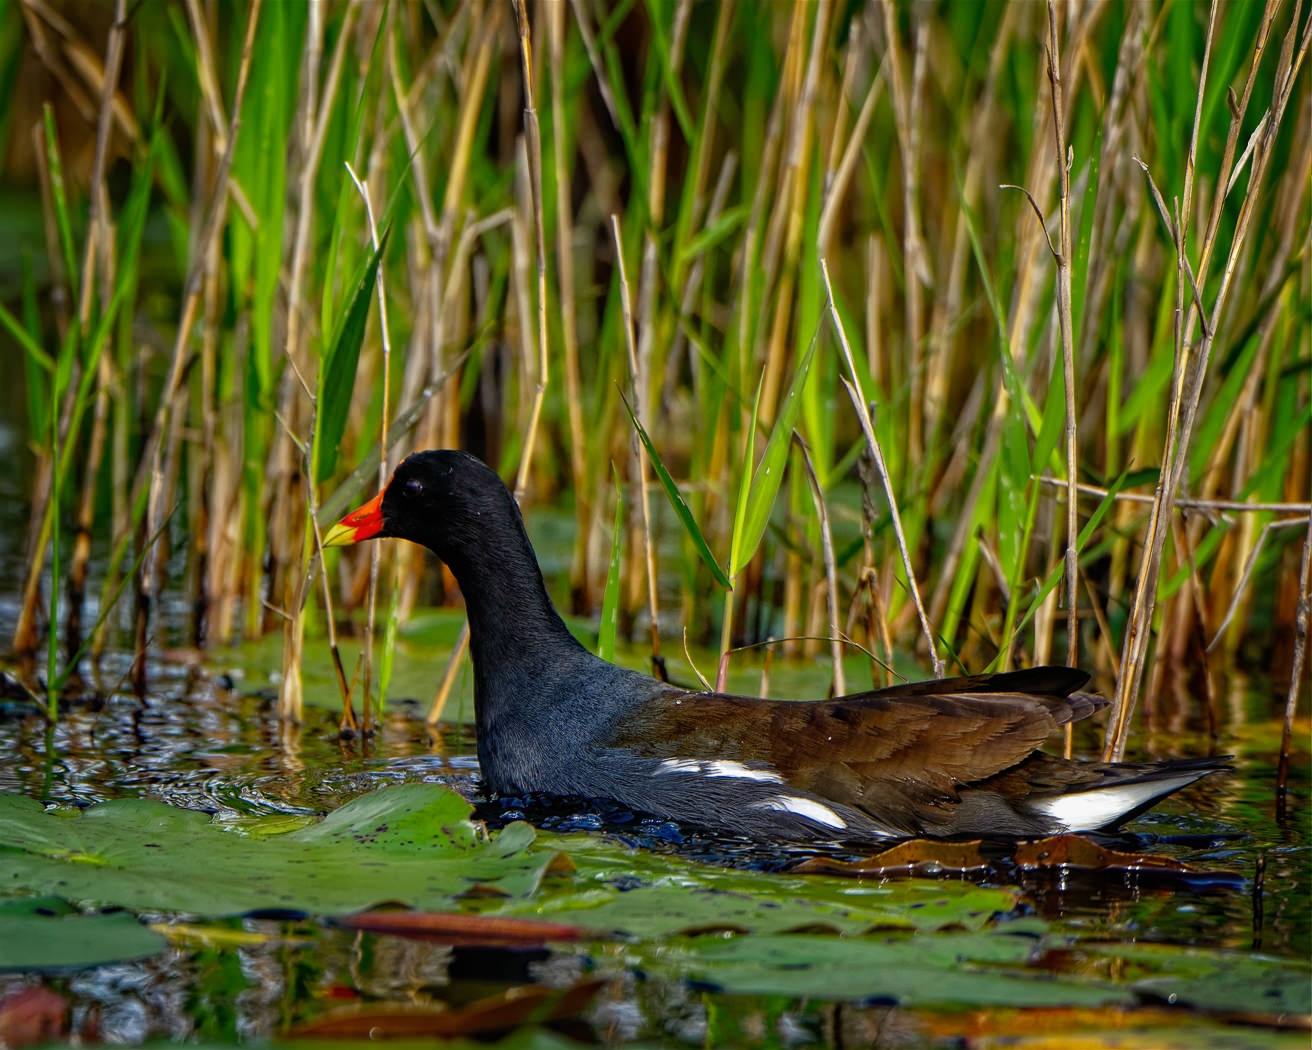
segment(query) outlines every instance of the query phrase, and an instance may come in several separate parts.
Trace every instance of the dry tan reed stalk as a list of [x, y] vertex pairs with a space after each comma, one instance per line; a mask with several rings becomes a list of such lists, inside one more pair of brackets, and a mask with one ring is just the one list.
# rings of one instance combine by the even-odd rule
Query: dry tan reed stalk
[[[1065, 427], [1067, 479], [1065, 569], [1065, 589], [1067, 605], [1067, 666], [1078, 667], [1079, 647], [1078, 604], [1078, 558], [1077, 545], [1079, 528], [1077, 513], [1078, 454], [1071, 268], [1074, 250], [1071, 229], [1069, 169], [1071, 158], [1066, 140], [1065, 117], [1059, 38], [1055, 0], [1048, 0], [1049, 39], [1048, 48], [1048, 76], [1050, 84], [1058, 176], [1060, 220], [1059, 252], [1056, 256], [1057, 278], [1057, 308], [1061, 341], [1066, 417]], [[1072, 726], [1066, 726], [1066, 747], [1070, 748]]]
[[[1178, 497], [1175, 502], [1176, 508], [1197, 510], [1207, 512], [1263, 512], [1305, 514], [1312, 510], [1312, 503], [1299, 501], [1283, 502], [1252, 502], [1217, 499], [1206, 499]], [[1144, 493], [1118, 492], [1114, 497], [1117, 502], [1149, 504], [1154, 502], [1155, 496]], [[1080, 493], [1105, 498], [1110, 491], [1104, 487], [1086, 483], [1079, 483], [1077, 488]], [[1065, 481], [1044, 477], [1037, 480], [1043, 484], [1051, 486], [1065, 486]]]
[[[1126, 214], [1139, 214], [1139, 203], [1134, 195], [1142, 193], [1139, 181], [1117, 179], [1116, 172], [1124, 157], [1138, 149], [1138, 125], [1134, 118], [1131, 93], [1134, 86], [1142, 82], [1141, 71], [1146, 52], [1144, 45], [1148, 4], [1131, 4], [1126, 9], [1126, 25], [1121, 37], [1110, 95], [1103, 111], [1102, 140], [1098, 161], [1099, 178], [1105, 188], [1098, 193], [1088, 249], [1089, 264], [1076, 360], [1088, 362], [1093, 359], [1096, 342], [1101, 339], [1103, 330], [1100, 323], [1116, 271], [1115, 261], [1125, 256], [1124, 241], [1138, 225], [1124, 221]], [[1114, 437], [1108, 433], [1105, 462], [1119, 462], [1119, 457], [1111, 446]]]
[[[303, 345], [301, 316], [303, 307], [301, 290], [308, 261], [308, 245], [313, 222], [313, 188], [319, 165], [331, 94], [325, 94], [322, 106], [317, 97], [324, 28], [321, 8], [314, 4], [308, 10], [298, 107], [292, 119], [303, 148], [298, 182], [297, 211], [290, 264], [287, 317], [284, 350], [288, 370], [301, 387], [309, 413], [306, 433], [313, 434], [317, 419], [315, 396], [306, 377], [315, 361]], [[315, 569], [309, 552], [321, 553], [317, 524], [307, 536], [303, 524], [293, 532], [302, 539], [301, 572], [288, 572], [283, 627], [282, 677], [279, 687], [279, 717], [299, 722], [303, 715], [303, 688], [301, 669], [304, 640], [304, 611]], [[300, 458], [302, 465], [301, 475], [311, 519], [316, 502], [313, 459], [302, 446]], [[348, 8], [337, 49], [340, 56], [349, 33], [353, 9]], [[343, 696], [344, 719], [355, 721], [348, 696]], [[288, 440], [298, 445], [292, 423], [288, 423]], [[335, 638], [330, 638], [330, 649], [336, 653]], [[289, 478], [287, 497], [293, 495]], [[334, 71], [340, 73], [340, 62]]]
[[846, 696], [847, 690], [843, 660], [844, 646], [839, 617], [839, 594], [836, 564], [828, 513], [823, 492], [813, 464], [808, 446], [795, 430], [792, 435], [792, 440], [801, 455], [817, 515], [821, 536], [828, 611], [828, 631], [833, 667], [832, 684], [833, 696]]
[[[776, 229], [782, 237], [778, 279], [773, 292], [774, 310], [766, 348], [766, 364], [760, 400], [763, 422], [770, 423], [774, 420], [787, 361], [792, 342], [791, 326], [807, 201], [810, 191], [809, 176], [814, 153], [812, 143], [816, 136], [814, 118], [824, 51], [831, 19], [832, 6], [829, 0], [822, 0], [814, 6], [815, 14], [803, 76], [789, 119], [789, 132], [780, 175], [779, 196], [786, 205], [775, 212]], [[808, 11], [808, 5], [798, 5], [798, 11]], [[805, 24], [800, 18], [797, 23], [802, 28]]]
[[[40, 449], [36, 453], [34, 467], [32, 510], [27, 536], [28, 566], [12, 643], [13, 653], [24, 663], [30, 662], [36, 652], [39, 640], [37, 626], [41, 577], [54, 524], [52, 500], [55, 467], [52, 450]], [[55, 215], [50, 166], [46, 151], [43, 126], [39, 121], [32, 129], [42, 205], [43, 226], [52, 287], [50, 298], [55, 308], [55, 320], [62, 341], [68, 328], [69, 281], [58, 246], [59, 237]], [[54, 440], [58, 440], [63, 428], [57, 425]]]
[[[646, 573], [653, 661], [660, 660], [658, 583], [655, 545], [652, 537], [649, 483], [649, 466], [644, 448], [636, 433], [631, 436], [635, 459], [635, 479], [638, 483], [642, 542], [630, 544], [631, 549], [642, 549], [644, 556]], [[612, 214], [610, 219], [616, 252], [616, 262], [625, 340], [631, 379], [637, 401], [637, 391], [643, 381], [635, 340], [632, 303], [624, 258], [623, 242], [618, 216]], [[650, 423], [637, 416], [639, 423], [645, 427]], [[641, 410], [636, 402], [633, 408], [635, 415]]]
[[[905, 263], [905, 325], [904, 344], [909, 365], [910, 396], [908, 417], [906, 461], [911, 465], [923, 462], [926, 441], [925, 428], [925, 369], [924, 288], [933, 286], [934, 280], [923, 238], [920, 211], [920, 145], [923, 114], [923, 89], [927, 59], [927, 22], [919, 8], [913, 9], [915, 34], [910, 87], [907, 83], [897, 24], [897, 11], [891, 0], [881, 0], [885, 29], [891, 101], [902, 169], [903, 207], [903, 252]], [[936, 664], [938, 656], [931, 644]]]
[[542, 408], [550, 378], [547, 312], [548, 308], [546, 266], [547, 259], [543, 217], [541, 136], [533, 90], [533, 67], [529, 20], [525, 0], [513, 0], [519, 40], [525, 106], [523, 111], [534, 236], [537, 310], [537, 375], [515, 487], [516, 497], [522, 500], [532, 462]]
[[[665, 370], [654, 367], [654, 358], [657, 341], [656, 299], [660, 280], [657, 232], [664, 222], [670, 129], [670, 103], [668, 92], [662, 91], [649, 123], [648, 148], [650, 160], [647, 206], [647, 220], [644, 226], [642, 260], [638, 285], [637, 359], [644, 382], [634, 392], [641, 410], [640, 418], [650, 421], [654, 418], [653, 407], [654, 377]], [[668, 61], [673, 77], [679, 76], [691, 7], [690, 0], [679, 0], [675, 12], [668, 54]], [[661, 344], [668, 351], [668, 339]]]
[[1308, 644], [1312, 639], [1312, 515], [1310, 515], [1300, 560], [1299, 596], [1296, 608], [1294, 642], [1290, 679], [1285, 708], [1277, 773], [1275, 816], [1278, 823], [1284, 824], [1288, 815], [1288, 783], [1293, 724], [1301, 692], [1305, 684], [1304, 669]]
[[[375, 285], [379, 309], [379, 328], [383, 365], [382, 388], [382, 406], [378, 487], [380, 492], [385, 488], [389, 477], [388, 430], [391, 412], [390, 399], [390, 375], [391, 345], [383, 267], [377, 269]], [[378, 579], [380, 571], [381, 544], [372, 544], [370, 554], [366, 622], [363, 651], [362, 716], [358, 730], [367, 734], [374, 732], [371, 691], [373, 667], [373, 649], [376, 621]], [[369, 187], [348, 164], [347, 171], [362, 199], [373, 252], [381, 251], [381, 241], [372, 204], [372, 194]], [[344, 704], [343, 716], [339, 731], [344, 735], [354, 734], [356, 727], [350, 702]]]
[[[736, 377], [740, 390], [752, 387], [746, 380], [754, 360], [751, 283], [745, 279], [755, 268], [759, 270], [763, 304], [767, 302], [774, 279], [773, 253], [766, 246], [770, 241], [766, 215], [771, 191], [775, 189], [780, 154], [784, 107], [787, 97], [786, 76], [781, 76], [781, 86], [773, 101], [758, 162], [759, 166], [749, 216], [734, 263], [736, 270], [744, 278], [738, 282], [737, 308], [734, 312], [737, 321], [738, 373]], [[792, 63], [794, 33], [790, 32], [789, 43], [785, 53], [785, 75]], [[727, 460], [727, 436], [726, 430], [721, 448]], [[721, 512], [728, 515], [728, 501], [720, 501]], [[725, 477], [723, 469], [715, 469], [710, 477]], [[720, 462], [713, 465], [722, 468], [726, 465]]]
[[[104, 180], [125, 37], [126, 0], [117, 0], [114, 21], [108, 34], [94, 157], [89, 188], [89, 221], [83, 258], [78, 319], [83, 339], [90, 337], [94, 291], [99, 287], [103, 304], [112, 298], [113, 237]], [[81, 645], [81, 617], [91, 550], [91, 531], [94, 514], [96, 480], [105, 449], [108, 408], [109, 356], [102, 352], [98, 363], [92, 422], [75, 520], [74, 534], [67, 569], [65, 647], [71, 660]]]
[[[1297, 40], [1297, 22], [1289, 30], [1277, 65], [1272, 102], [1263, 119], [1250, 164], [1250, 182], [1239, 209], [1231, 242], [1208, 317], [1201, 308], [1181, 313], [1177, 348], [1180, 355], [1191, 349], [1188, 367], [1180, 370], [1180, 382], [1173, 392], [1171, 417], [1179, 423], [1169, 427], [1162, 462], [1162, 476], [1152, 510], [1122, 651], [1122, 670], [1104, 748], [1105, 759], [1118, 761], [1124, 754], [1130, 717], [1137, 700], [1148, 644], [1163, 550], [1173, 509], [1187, 467], [1194, 424], [1217, 325], [1221, 323], [1236, 271], [1245, 251], [1249, 231], [1276, 138], [1298, 71], [1312, 44], [1312, 21]], [[1229, 162], [1278, 5], [1272, 1], [1266, 8], [1242, 101], [1231, 96], [1231, 125], [1217, 186], [1229, 186]], [[1211, 223], [1201, 245], [1197, 274], [1205, 281], [1215, 241], [1215, 227]], [[1178, 224], [1174, 231], [1182, 286], [1187, 264], [1185, 230]], [[1179, 213], [1188, 216], [1192, 174], [1186, 176], [1186, 198]], [[1214, 3], [1208, 31], [1209, 52], [1217, 8]], [[1213, 202], [1213, 217], [1218, 214], [1224, 193], [1218, 192]], [[1207, 81], [1200, 76], [1198, 114]], [[1195, 326], [1203, 329], [1195, 348], [1193, 338]], [[1188, 169], [1194, 168], [1194, 154], [1191, 147]]]
[[[863, 147], [876, 104], [883, 91], [886, 65], [882, 63], [871, 83], [847, 143], [842, 150], [837, 165], [827, 169], [825, 196], [818, 227], [817, 248], [819, 256], [826, 256], [830, 248], [839, 207], [844, 200]], [[852, 27], [855, 32], [859, 23], [854, 21]]]
[[575, 508], [576, 533], [571, 571], [572, 607], [577, 614], [592, 609], [591, 565], [588, 553], [594, 526], [592, 483], [588, 471], [586, 452], [588, 442], [583, 420], [582, 385], [579, 356], [573, 240], [574, 226], [565, 138], [566, 130], [564, 69], [565, 3], [557, 2], [544, 5], [550, 61], [550, 99], [552, 122], [551, 158], [556, 188], [556, 256], [561, 328], [561, 346], [569, 440], [568, 455]]
[[[438, 40], [408, 88], [402, 82], [403, 65], [399, 49], [403, 34], [392, 19], [387, 37], [388, 51], [387, 67], [394, 100], [410, 160], [423, 233], [407, 240], [410, 276], [407, 283], [414, 298], [413, 329], [401, 385], [400, 402], [410, 405], [441, 370], [444, 342], [443, 333], [447, 320], [440, 307], [449, 236], [436, 211], [429, 190], [432, 182], [411, 99], [420, 96], [438, 61], [445, 39]], [[399, 545], [392, 550], [392, 614], [406, 619], [417, 602], [424, 552], [412, 545]], [[471, 7], [464, 4], [441, 37], [448, 38]], [[441, 446], [442, 442], [421, 437], [421, 447]], [[429, 410], [430, 422], [437, 410], [435, 406]], [[383, 443], [380, 452], [389, 446]]]
[[69, 100], [87, 123], [93, 123], [96, 113], [95, 103], [78, 78], [73, 75], [59, 58], [47, 35], [43, 22], [48, 24], [55, 32], [66, 39], [73, 39], [76, 35], [73, 26], [56, 11], [44, 4], [24, 0], [18, 5], [27, 29], [27, 39], [44, 66], [59, 83]]
[[920, 623], [936, 678], [943, 677], [943, 663], [938, 654], [935, 638], [922, 602], [881, 446], [877, 437], [851, 349], [835, 304], [826, 260], [821, 259], [819, 264], [826, 297], [826, 309], [833, 323], [850, 377], [841, 377], [852, 401], [876, 469], [882, 482], [889, 507], [890, 519], [898, 545], [908, 586]]
[[[1269, 304], [1257, 327], [1257, 347], [1243, 385], [1214, 444], [1201, 480], [1200, 493], [1204, 498], [1215, 496], [1229, 480], [1236, 486], [1256, 469], [1268, 445], [1269, 418], [1258, 403], [1259, 393], [1265, 388], [1270, 358], [1282, 314], [1280, 289], [1295, 279], [1289, 265], [1296, 244], [1306, 242], [1306, 225], [1299, 220], [1301, 203], [1312, 180], [1312, 139], [1304, 135], [1287, 164], [1275, 215], [1287, 217], [1276, 224], [1278, 232], [1275, 249], [1268, 261], [1269, 273], [1259, 293], [1258, 300]], [[1245, 514], [1236, 530], [1229, 531], [1221, 543], [1207, 587], [1218, 603], [1226, 589], [1231, 591], [1227, 620], [1251, 592], [1235, 585], [1235, 570], [1259, 540], [1256, 520]], [[1190, 521], [1190, 541], [1197, 544], [1208, 519], [1200, 516]], [[1312, 96], [1305, 96], [1299, 118], [1305, 127], [1312, 123]], [[1238, 634], [1229, 634], [1229, 649], [1238, 644]], [[1207, 648], [1210, 653], [1216, 643], [1215, 637]]]
[[[706, 266], [706, 254], [699, 254], [688, 269], [684, 281], [679, 306], [679, 322], [676, 328], [667, 366], [665, 396], [667, 400], [674, 400], [678, 365], [687, 337], [686, 326], [684, 320], [692, 315], [696, 297], [703, 289]], [[724, 159], [704, 217], [703, 225], [710, 226], [720, 219], [727, 204], [737, 166], [737, 155], [731, 152]], [[698, 372], [696, 355], [689, 359], [693, 372]], [[695, 212], [694, 223], [699, 214]]]
[[435, 727], [440, 721], [449, 698], [462, 662], [468, 651], [469, 639], [469, 626], [467, 620], [462, 626], [457, 638], [426, 718], [426, 726]]
[[[232, 119], [226, 130], [214, 129], [223, 150], [201, 231], [194, 242], [183, 291], [183, 304], [168, 371], [132, 488], [134, 504], [139, 494], [145, 493], [145, 536], [155, 536], [161, 529], [166, 476], [176, 458], [176, 442], [180, 433], [173, 420], [183, 388], [183, 381], [192, 356], [188, 353], [192, 329], [197, 316], [209, 246], [224, 225], [229, 197], [229, 175], [240, 122], [240, 112], [248, 77], [261, 0], [254, 0], [249, 10], [237, 76]], [[162, 566], [157, 563], [163, 548], [157, 548], [157, 552], [142, 559], [137, 585], [136, 688], [144, 693], [144, 648], [147, 641], [149, 619]], [[208, 35], [203, 21], [193, 21], [193, 34], [199, 39]]]
[[1215, 634], [1207, 647], [1208, 652], [1212, 651], [1221, 640], [1235, 615], [1242, 597], [1248, 590], [1253, 571], [1267, 539], [1271, 533], [1277, 530], [1305, 525], [1308, 519], [1312, 517], [1311, 513], [1301, 517], [1269, 522], [1264, 525], [1247, 558], [1241, 575], [1236, 585], [1229, 605], [1215, 630]]

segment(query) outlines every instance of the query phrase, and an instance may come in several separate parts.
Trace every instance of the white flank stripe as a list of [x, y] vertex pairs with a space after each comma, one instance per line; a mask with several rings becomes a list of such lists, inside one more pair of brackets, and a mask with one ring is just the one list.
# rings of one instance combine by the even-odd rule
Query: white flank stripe
[[718, 760], [705, 762], [689, 759], [666, 759], [661, 762], [656, 771], [657, 774], [674, 773], [688, 773], [721, 778], [742, 779], [772, 783], [782, 783], [782, 777], [777, 773], [768, 769], [753, 769], [739, 762], [730, 760]]
[[709, 776], [747, 779], [773, 783], [782, 783], [782, 776], [770, 769], [752, 769], [741, 763], [729, 760], [717, 760], [705, 764], [705, 771]]
[[817, 801], [797, 796], [778, 795], [764, 801], [753, 804], [753, 808], [761, 808], [779, 811], [790, 812], [826, 826], [838, 829], [846, 828], [847, 824], [835, 811]]
[[698, 760], [684, 759], [666, 759], [661, 762], [656, 771], [659, 774], [679, 772], [696, 773], [701, 773], [701, 764]]
[[1165, 795], [1198, 779], [1202, 775], [1195, 771], [1173, 779], [1116, 786], [1062, 795], [1032, 803], [1032, 808], [1049, 816], [1064, 826], [1067, 831], [1074, 832], [1097, 830], [1113, 823], [1123, 815], [1148, 801]]

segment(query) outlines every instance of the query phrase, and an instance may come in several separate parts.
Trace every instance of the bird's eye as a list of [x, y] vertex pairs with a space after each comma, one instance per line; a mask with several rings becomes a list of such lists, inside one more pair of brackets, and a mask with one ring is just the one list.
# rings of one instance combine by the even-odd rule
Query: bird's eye
[[418, 478], [408, 478], [403, 484], [403, 491], [406, 496], [412, 498], [418, 498], [422, 496], [423, 492], [423, 484]]

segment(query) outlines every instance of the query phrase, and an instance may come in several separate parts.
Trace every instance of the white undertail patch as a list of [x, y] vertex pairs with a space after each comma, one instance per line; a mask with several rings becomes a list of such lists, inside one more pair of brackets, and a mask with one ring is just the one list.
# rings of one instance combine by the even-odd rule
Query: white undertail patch
[[1150, 801], [1166, 795], [1199, 779], [1207, 771], [1190, 771], [1177, 777], [1144, 783], [1124, 784], [1057, 796], [1032, 802], [1029, 807], [1054, 819], [1069, 832], [1094, 831], [1114, 823], [1124, 815]]
[[751, 807], [793, 813], [828, 827], [844, 830], [848, 826], [845, 820], [830, 808], [815, 800], [797, 796], [778, 795], [755, 804]]

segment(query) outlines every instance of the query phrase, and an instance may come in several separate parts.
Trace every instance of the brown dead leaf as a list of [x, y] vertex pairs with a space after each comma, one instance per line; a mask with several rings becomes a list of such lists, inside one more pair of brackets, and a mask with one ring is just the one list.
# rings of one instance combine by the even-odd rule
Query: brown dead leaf
[[1024, 869], [1061, 868], [1144, 870], [1175, 872], [1187, 872], [1200, 870], [1170, 858], [1120, 851], [1075, 834], [1065, 834], [1033, 841], [1017, 843], [1012, 859], [1016, 865]]
[[335, 925], [368, 932], [459, 945], [534, 946], [553, 941], [569, 941], [598, 936], [595, 932], [576, 926], [531, 919], [459, 913], [411, 911], [372, 911], [334, 919]]
[[0, 1001], [0, 1045], [12, 1049], [63, 1041], [67, 1032], [68, 1005], [63, 997], [43, 986], [36, 985], [20, 988]]
[[924, 840], [909, 840], [861, 860], [846, 862], [824, 857], [811, 858], [791, 868], [790, 873], [829, 874], [860, 878], [921, 877], [985, 870], [991, 866], [982, 854], [980, 841], [955, 842]]

